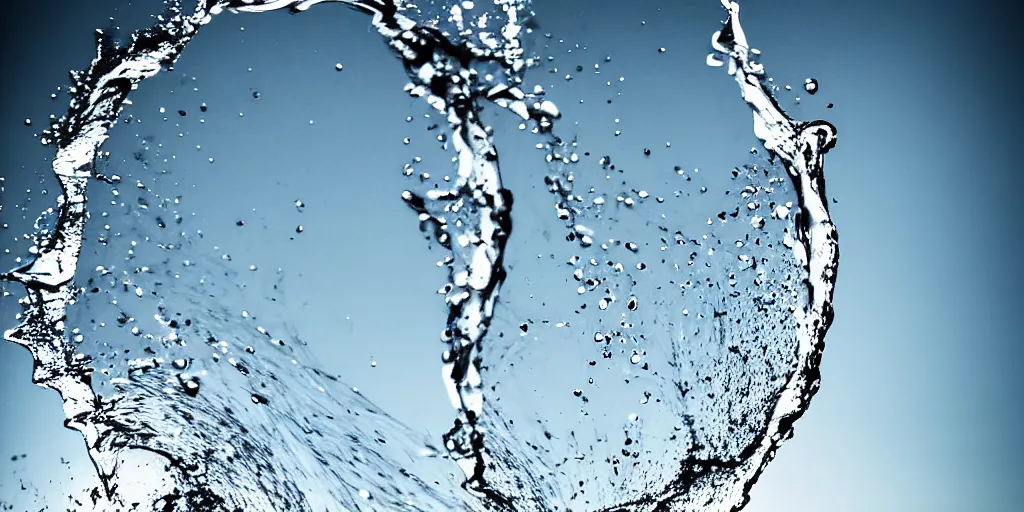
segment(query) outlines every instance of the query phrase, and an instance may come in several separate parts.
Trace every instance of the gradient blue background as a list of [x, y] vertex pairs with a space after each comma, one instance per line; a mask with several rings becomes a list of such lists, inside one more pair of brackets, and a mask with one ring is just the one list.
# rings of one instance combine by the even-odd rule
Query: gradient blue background
[[[810, 1], [782, 0], [743, 3], [743, 23], [772, 77], [798, 87], [808, 75], [818, 78], [822, 90], [792, 111], [797, 118], [826, 118], [839, 128], [839, 145], [827, 158], [828, 187], [842, 248], [834, 325], [827, 339], [821, 392], [753, 491], [750, 511], [1020, 511], [1022, 437], [1021, 348], [1016, 318], [1019, 193], [1023, 182], [1015, 166], [1020, 114], [1011, 25], [1019, 17], [1009, 1], [983, 8], [967, 2]], [[236, 192], [237, 214], [281, 193], [287, 206], [304, 189], [275, 164], [329, 171], [343, 161], [337, 185], [365, 179], [364, 187], [387, 190], [386, 200], [356, 206], [374, 212], [372, 225], [353, 246], [375, 246], [369, 269], [352, 276], [354, 289], [366, 285], [359, 277], [385, 271], [400, 272], [399, 282], [379, 290], [405, 316], [401, 325], [386, 325], [386, 337], [397, 345], [322, 348], [324, 361], [351, 359], [359, 364], [329, 367], [362, 387], [400, 377], [422, 397], [379, 388], [373, 398], [401, 419], [415, 416], [435, 429], [450, 420], [444, 396], [437, 393], [436, 345], [423, 348], [406, 340], [437, 331], [444, 317], [433, 291], [443, 274], [427, 271], [433, 256], [406, 231], [401, 244], [365, 234], [413, 224], [397, 200], [401, 154], [392, 154], [403, 133], [402, 117], [423, 110], [401, 92], [402, 72], [360, 14], [331, 6], [320, 6], [302, 15], [226, 15], [214, 20], [186, 51], [179, 67], [201, 78], [200, 101], [249, 109], [241, 132], [222, 129], [202, 136], [217, 152], [218, 165], [243, 167], [266, 178]], [[708, 38], [723, 16], [717, 2], [538, 0], [540, 31], [614, 55], [617, 75], [642, 84], [635, 91], [625, 90], [615, 112], [573, 110], [572, 121], [599, 123], [621, 115], [648, 145], [671, 137], [678, 155], [691, 148], [696, 167], [714, 167], [713, 155], [740, 164], [752, 140], [749, 117], [731, 80], [722, 70], [703, 67]], [[109, 26], [112, 15], [125, 27], [142, 26], [154, 3], [61, 1], [3, 5], [0, 147], [6, 188], [1, 197], [0, 247], [22, 252], [27, 245], [16, 240], [51, 199], [38, 191], [54, 184], [47, 175], [49, 151], [32, 138], [48, 114], [67, 107], [48, 98], [54, 87], [65, 84], [67, 69], [84, 69], [93, 54], [91, 29]], [[56, 394], [30, 384], [31, 360], [22, 348], [0, 343], [0, 477], [4, 494], [17, 492], [19, 480], [33, 484], [56, 510], [65, 505], [56, 495], [76, 492], [89, 483], [89, 466], [78, 434], [64, 430]], [[343, 297], [323, 314], [348, 313], [353, 337], [381, 337], [372, 301]], [[145, 82], [134, 100], [157, 106], [168, 87]], [[282, 103], [256, 108], [245, 104], [252, 86]], [[697, 149], [677, 142], [702, 133], [718, 145]], [[0, 303], [5, 325], [17, 309], [13, 296]], [[338, 213], [304, 198], [312, 212], [327, 217]], [[337, 147], [339, 129], [351, 153], [316, 149]], [[370, 168], [385, 169], [382, 178], [364, 178]], [[382, 363], [371, 376], [367, 362], [371, 356]], [[13, 255], [0, 255], [2, 266], [11, 267]], [[266, 134], [256, 145], [245, 133]], [[308, 232], [316, 233], [316, 223], [304, 217]], [[334, 73], [334, 62], [345, 63], [345, 72]]]

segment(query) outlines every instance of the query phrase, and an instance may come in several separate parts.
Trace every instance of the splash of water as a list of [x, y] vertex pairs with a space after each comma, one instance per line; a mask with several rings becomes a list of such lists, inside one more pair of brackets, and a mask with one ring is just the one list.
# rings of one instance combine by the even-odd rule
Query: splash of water
[[[415, 22], [410, 16], [423, 10], [383, 0], [341, 0], [373, 17], [373, 25], [402, 60], [411, 81], [406, 90], [446, 116], [456, 153], [457, 177], [451, 189], [418, 194], [408, 191], [402, 197], [450, 254], [444, 363], [445, 382], [459, 418], [443, 439], [448, 456], [462, 468], [467, 495], [429, 482], [454, 483], [437, 452], [427, 446], [427, 458], [410, 456], [424, 448], [409, 431], [330, 375], [294, 362], [303, 352], [259, 327], [256, 338], [269, 340], [293, 368], [270, 356], [244, 364], [232, 357], [230, 364], [250, 382], [252, 405], [268, 405], [268, 396], [289, 394], [298, 398], [267, 406], [269, 419], [255, 426], [236, 415], [237, 401], [203, 390], [209, 386], [228, 388], [228, 379], [190, 359], [148, 358], [129, 361], [124, 380], [110, 379], [118, 393], [102, 397], [95, 392], [95, 363], [65, 331], [69, 309], [83, 294], [74, 283], [85, 229], [85, 192], [99, 152], [130, 91], [174, 61], [199, 28], [224, 9], [253, 12], [287, 9], [300, 12], [326, 0], [264, 1], [201, 1], [191, 15], [174, 6], [156, 26], [136, 34], [128, 47], [117, 47], [100, 33], [97, 56], [87, 72], [76, 75], [70, 111], [47, 136], [58, 150], [52, 167], [63, 188], [53, 226], [38, 229], [33, 261], [2, 276], [26, 287], [22, 323], [5, 336], [30, 350], [36, 363], [33, 382], [57, 391], [63, 399], [68, 426], [81, 432], [105, 487], [106, 500], [124, 502], [129, 491], [114, 483], [133, 464], [162, 464], [171, 469], [165, 482], [143, 482], [154, 508], [190, 510], [272, 509], [279, 510], [362, 509], [452, 510], [456, 509], [555, 510], [567, 506], [598, 510], [739, 510], [746, 502], [749, 490], [817, 389], [823, 339], [832, 318], [831, 302], [838, 258], [837, 236], [824, 199], [823, 155], [835, 144], [835, 128], [824, 122], [800, 123], [788, 117], [773, 97], [762, 67], [753, 61], [733, 2], [723, 1], [730, 15], [725, 27], [715, 35], [709, 64], [727, 63], [754, 115], [755, 135], [788, 172], [800, 201], [791, 225], [797, 242], [789, 244], [801, 273], [784, 281], [802, 283], [789, 302], [796, 352], [770, 360], [773, 385], [751, 395], [763, 406], [717, 408], [713, 400], [691, 398], [664, 405], [663, 413], [685, 419], [669, 423], [680, 435], [664, 439], [669, 462], [656, 462], [653, 442], [646, 447], [647, 470], [628, 471], [616, 461], [610, 470], [590, 470], [586, 490], [627, 477], [629, 485], [587, 498], [567, 493], [582, 465], [561, 470], [563, 483], [541, 483], [537, 469], [552, 467], [544, 455], [528, 453], [511, 441], [523, 432], [506, 420], [514, 414], [483, 393], [483, 361], [506, 347], [489, 335], [499, 291], [507, 276], [502, 260], [511, 231], [512, 194], [503, 187], [491, 131], [480, 118], [482, 103], [492, 103], [534, 123], [548, 145], [549, 189], [560, 197], [555, 212], [570, 228], [568, 239], [587, 249], [596, 243], [594, 231], [582, 223], [593, 211], [573, 204], [573, 146], [553, 134], [559, 110], [536, 89], [531, 95], [521, 91], [522, 72], [531, 65], [520, 40], [526, 3], [514, 0], [495, 1], [507, 19], [496, 35], [480, 30], [459, 5], [448, 9], [444, 22]], [[183, 326], [162, 310], [157, 319], [166, 332], [158, 340], [168, 355], [180, 350], [184, 339], [197, 338], [226, 355], [249, 345], [224, 341], [216, 333], [232, 330], [229, 314], [208, 307], [209, 292], [189, 298], [194, 325]], [[705, 367], [690, 361], [693, 378], [705, 370], [725, 374], [726, 387], [753, 386], [751, 378], [719, 363]], [[620, 330], [601, 329], [593, 339], [602, 342], [644, 337], [625, 323]], [[746, 418], [745, 434], [722, 427], [737, 414]], [[306, 391], [296, 395], [291, 381], [277, 377], [298, 371]], [[686, 336], [674, 341], [665, 361], [678, 361]], [[579, 275], [582, 289], [615, 278]], [[650, 427], [631, 417], [636, 445]], [[259, 440], [280, 439], [297, 461]], [[626, 358], [632, 366], [649, 356], [641, 346]], [[661, 384], [680, 388], [684, 369]], [[745, 306], [728, 301], [716, 319]], [[214, 431], [229, 451], [212, 450]], [[710, 428], [693, 417], [692, 410], [712, 418]], [[611, 294], [598, 302], [600, 311], [618, 300]], [[629, 312], [638, 310], [635, 296], [621, 303]], [[332, 468], [329, 476], [309, 472], [309, 467]], [[695, 382], [683, 393], [709, 390]], [[168, 435], [167, 427], [196, 436]], [[348, 411], [348, 421], [339, 421], [338, 411]], [[315, 438], [332, 439], [330, 448]]]
[[766, 425], [756, 440], [743, 451], [743, 457], [733, 460], [693, 460], [684, 470], [679, 480], [667, 488], [662, 499], [684, 509], [715, 510], [740, 510], [749, 500], [749, 490], [774, 456], [781, 443], [792, 435], [794, 422], [803, 415], [820, 384], [820, 363], [824, 347], [824, 338], [834, 318], [832, 303], [837, 276], [839, 255], [838, 233], [829, 215], [825, 192], [824, 155], [836, 145], [836, 128], [826, 121], [798, 122], [788, 116], [773, 96], [762, 65], [753, 60], [751, 48], [739, 19], [739, 3], [731, 0], [721, 0], [729, 15], [724, 27], [711, 38], [715, 53], [709, 55], [708, 64], [714, 66], [727, 62], [729, 74], [735, 77], [744, 100], [752, 108], [755, 134], [770, 153], [779, 159], [791, 178], [799, 199], [799, 210], [795, 217], [796, 243], [793, 247], [795, 261], [806, 270], [805, 288], [809, 300], [795, 311], [797, 346], [795, 364], [778, 396]]
[[127, 96], [142, 80], [154, 76], [165, 66], [173, 62], [202, 26], [210, 21], [211, 7], [203, 1], [191, 16], [175, 12], [169, 20], [136, 34], [130, 48], [119, 48], [101, 31], [97, 31], [97, 54], [87, 72], [71, 74], [75, 84], [68, 114], [64, 116], [56, 129], [46, 134], [43, 142], [53, 144], [58, 150], [51, 167], [62, 188], [57, 200], [57, 219], [53, 229], [43, 229], [36, 233], [33, 259], [26, 265], [3, 275], [3, 279], [24, 284], [27, 294], [23, 301], [26, 310], [21, 324], [5, 333], [5, 339], [28, 348], [35, 362], [33, 383], [58, 391], [63, 401], [67, 426], [82, 433], [94, 464], [101, 475], [113, 475], [116, 460], [101, 448], [100, 440], [109, 435], [109, 427], [93, 419], [98, 400], [91, 386], [92, 369], [85, 360], [76, 357], [76, 349], [65, 334], [67, 308], [77, 294], [74, 282], [86, 218], [86, 189], [99, 148], [106, 141], [109, 128], [114, 124]]

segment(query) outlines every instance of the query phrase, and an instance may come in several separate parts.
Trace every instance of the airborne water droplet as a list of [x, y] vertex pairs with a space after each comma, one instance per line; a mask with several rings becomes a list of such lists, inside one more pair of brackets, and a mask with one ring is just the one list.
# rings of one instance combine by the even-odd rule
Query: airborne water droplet
[[818, 89], [818, 83], [816, 79], [811, 78], [807, 78], [804, 83], [804, 87], [807, 92], [812, 95], [816, 93]]

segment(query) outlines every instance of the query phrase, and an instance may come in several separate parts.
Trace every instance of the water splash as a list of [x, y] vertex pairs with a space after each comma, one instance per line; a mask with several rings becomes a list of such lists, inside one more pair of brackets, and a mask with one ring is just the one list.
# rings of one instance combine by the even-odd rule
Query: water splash
[[[771, 86], [767, 84], [763, 66], [753, 60], [751, 49], [739, 20], [739, 5], [736, 1], [722, 0], [729, 14], [724, 28], [711, 38], [716, 54], [709, 55], [708, 64], [715, 65], [727, 58], [728, 72], [738, 81], [743, 99], [753, 110], [755, 134], [770, 153], [779, 159], [791, 178], [799, 198], [799, 210], [796, 214], [796, 243], [793, 248], [795, 259], [808, 272], [805, 284], [809, 302], [795, 311], [797, 344], [795, 366], [780, 393], [769, 420], [757, 443], [751, 445], [743, 459], [730, 464], [711, 464], [709, 469], [699, 468], [697, 474], [708, 472], [680, 503], [690, 506], [702, 506], [709, 510], [738, 510], [748, 502], [750, 488], [773, 457], [780, 444], [792, 435], [794, 422], [803, 415], [820, 384], [820, 363], [824, 347], [824, 338], [834, 318], [832, 303], [838, 268], [838, 233], [829, 215], [825, 192], [824, 155], [836, 145], [836, 128], [826, 121], [797, 122], [785, 113], [771, 93]], [[726, 467], [726, 475], [714, 475]], [[704, 496], [715, 497], [705, 501]]]
[[[91, 303], [75, 282], [86, 224], [85, 192], [100, 150], [130, 91], [174, 62], [201, 26], [223, 10], [258, 12], [284, 9], [299, 12], [326, 0], [300, 1], [201, 1], [190, 15], [174, 4], [156, 26], [135, 34], [129, 47], [119, 47], [99, 32], [97, 56], [87, 72], [75, 75], [70, 111], [46, 137], [58, 148], [53, 167], [62, 187], [55, 220], [38, 224], [33, 262], [2, 276], [27, 288], [22, 323], [5, 336], [31, 350], [36, 364], [33, 381], [61, 393], [68, 426], [82, 433], [105, 488], [96, 505], [130, 502], [138, 491], [119, 484], [134, 466], [167, 467], [165, 479], [139, 482], [146, 503], [163, 510], [273, 509], [278, 510], [478, 510], [737, 510], [746, 504], [748, 491], [815, 392], [824, 335], [831, 322], [838, 247], [824, 197], [823, 155], [835, 144], [835, 128], [826, 122], [796, 123], [779, 107], [760, 65], [753, 61], [733, 2], [723, 2], [731, 17], [714, 37], [709, 64], [727, 64], [754, 116], [755, 135], [787, 171], [800, 201], [794, 216], [781, 204], [771, 211], [786, 236], [767, 247], [792, 249], [793, 259], [758, 257], [709, 249], [708, 240], [658, 226], [663, 242], [693, 252], [686, 263], [703, 269], [680, 275], [679, 264], [657, 269], [679, 282], [686, 298], [655, 307], [633, 293], [624, 268], [655, 269], [637, 256], [641, 246], [625, 238], [601, 243], [598, 232], [612, 230], [602, 194], [594, 192], [586, 206], [574, 190], [577, 143], [555, 135], [559, 112], [539, 88], [523, 93], [523, 71], [536, 64], [520, 43], [529, 3], [513, 0], [494, 1], [503, 18], [495, 34], [490, 12], [474, 16], [472, 3], [420, 7], [382, 0], [339, 1], [373, 16], [373, 25], [403, 62], [410, 79], [406, 90], [446, 116], [456, 156], [456, 180], [449, 189], [402, 195], [447, 252], [445, 382], [459, 418], [443, 439], [446, 453], [435, 450], [335, 378], [303, 364], [303, 344], [274, 336], [264, 327], [243, 326], [227, 311], [210, 305], [211, 296], [226, 304], [234, 293], [224, 281], [208, 280], [173, 313], [154, 302], [156, 335], [147, 334], [158, 356], [126, 360], [120, 376], [101, 371], [92, 351], [87, 356], [76, 328], [68, 337], [69, 306]], [[500, 399], [506, 392], [500, 361], [518, 348], [492, 334], [499, 289], [508, 277], [503, 258], [512, 229], [512, 194], [503, 187], [491, 128], [480, 119], [484, 104], [494, 104], [534, 124], [547, 152], [549, 190], [559, 196], [554, 211], [569, 229], [566, 239], [583, 251], [624, 251], [614, 258], [572, 257], [569, 261], [582, 296], [595, 291], [594, 328], [577, 339], [600, 347], [609, 369], [626, 364], [638, 381], [648, 371], [655, 390], [640, 401], [657, 405], [657, 413], [628, 416], [622, 453], [596, 464], [602, 440], [619, 426], [596, 412], [599, 404], [582, 408], [592, 432], [530, 431]], [[89, 284], [97, 291], [131, 287], [145, 301], [148, 270], [117, 278], [99, 265]], [[755, 269], [754, 286], [739, 293], [700, 292], [693, 284], [707, 282], [724, 290], [735, 287], [736, 273]], [[198, 340], [237, 372], [191, 358], [184, 340]], [[652, 343], [658, 322], [670, 325], [668, 350], [658, 352]], [[614, 198], [627, 209], [643, 203], [650, 195], [643, 190]], [[757, 347], [773, 348], [759, 360], [767, 370], [744, 369]], [[745, 226], [762, 229], [767, 219], [744, 211]], [[273, 347], [265, 357], [242, 356], [263, 342]], [[123, 309], [118, 312], [134, 334], [145, 333]], [[451, 457], [465, 474], [457, 479], [444, 468]], [[787, 298], [766, 290], [778, 283], [793, 288]], [[669, 318], [665, 310], [682, 305], [683, 318]], [[744, 239], [724, 227], [713, 237]], [[245, 389], [242, 399], [220, 390]], [[494, 391], [483, 393], [486, 378], [492, 378]], [[752, 186], [742, 197], [753, 198], [761, 189]], [[106, 386], [116, 391], [105, 396], [95, 390]], [[529, 438], [532, 451], [514, 441]], [[724, 264], [723, 253], [742, 262]], [[218, 269], [216, 259], [201, 264]], [[572, 395], [587, 399], [580, 387]]]
[[92, 370], [84, 359], [76, 357], [76, 349], [65, 334], [66, 309], [78, 292], [73, 282], [81, 249], [86, 217], [86, 190], [100, 146], [107, 140], [107, 132], [114, 123], [129, 93], [143, 80], [153, 76], [176, 59], [201, 26], [209, 22], [212, 10], [203, 1], [191, 16], [172, 11], [171, 18], [135, 35], [130, 47], [117, 47], [103, 31], [97, 31], [97, 55], [85, 73], [72, 73], [71, 103], [68, 112], [52, 131], [45, 132], [43, 142], [53, 144], [57, 150], [52, 166], [61, 188], [61, 194], [57, 199], [57, 218], [53, 229], [42, 229], [36, 233], [34, 257], [29, 264], [2, 275], [3, 279], [24, 284], [27, 294], [22, 302], [26, 310], [21, 325], [4, 333], [6, 339], [25, 347], [31, 352], [35, 363], [32, 382], [59, 392], [63, 402], [67, 426], [82, 433], [93, 461], [101, 475], [113, 475], [115, 459], [100, 449], [100, 440], [109, 435], [106, 425], [91, 420], [98, 401], [91, 387]]

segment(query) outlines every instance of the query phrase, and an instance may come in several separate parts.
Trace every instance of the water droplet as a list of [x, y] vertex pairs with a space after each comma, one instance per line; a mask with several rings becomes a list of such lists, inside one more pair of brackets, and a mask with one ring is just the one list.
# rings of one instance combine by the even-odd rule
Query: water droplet
[[806, 78], [804, 85], [805, 90], [810, 94], [815, 94], [818, 90], [818, 80], [811, 78]]

